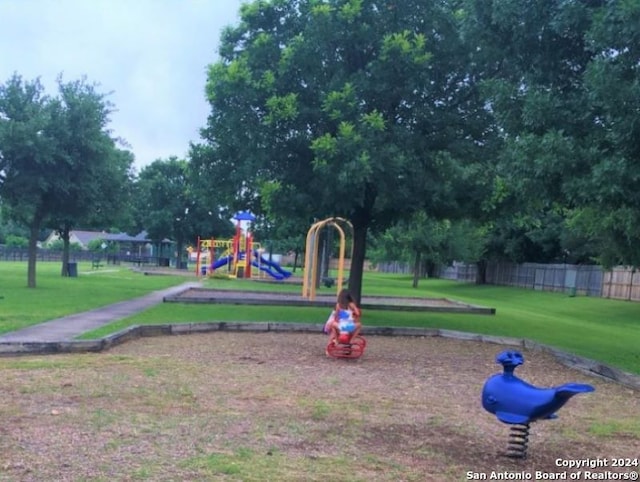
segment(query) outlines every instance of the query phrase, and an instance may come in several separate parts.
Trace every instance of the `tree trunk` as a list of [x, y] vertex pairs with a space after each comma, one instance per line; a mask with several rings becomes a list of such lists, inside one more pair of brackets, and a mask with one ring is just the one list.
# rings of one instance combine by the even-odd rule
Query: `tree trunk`
[[353, 243], [353, 255], [351, 261], [351, 267], [349, 277], [349, 290], [355, 299], [357, 304], [359, 305], [361, 300], [363, 272], [366, 252], [366, 241], [368, 226], [365, 222], [361, 224], [353, 223], [353, 234], [354, 238]]
[[30, 224], [30, 229], [28, 249], [28, 288], [36, 288], [36, 269], [38, 236], [40, 228], [40, 224], [36, 219]]
[[330, 264], [331, 256], [333, 252], [333, 229], [329, 229], [326, 227], [322, 229], [323, 232], [320, 237], [322, 240], [322, 250], [321, 279], [330, 277]]
[[299, 251], [300, 250], [296, 249], [294, 251], [294, 260], [292, 270], [293, 273], [297, 272], [296, 271], [297, 266], [299, 257]]
[[436, 278], [436, 273], [437, 265], [436, 263], [432, 261], [428, 261], [426, 264], [426, 277], [431, 278]]
[[418, 250], [416, 250], [414, 259], [413, 278], [412, 287], [417, 290], [418, 286], [419, 280], [421, 273], [422, 266], [421, 257], [421, 252]]
[[183, 241], [181, 240], [177, 240], [176, 243], [176, 269], [178, 270], [182, 269], [182, 259]]
[[63, 243], [62, 263], [61, 272], [61, 277], [69, 277], [69, 272], [68, 267], [70, 255], [70, 229], [66, 226], [60, 233]]
[[477, 270], [476, 271], [476, 276], [475, 283], [479, 285], [483, 285], [486, 284], [487, 261], [485, 260], [481, 260], [476, 263]]
[[367, 232], [371, 222], [371, 209], [375, 203], [376, 195], [376, 189], [372, 186], [367, 186], [365, 190], [364, 202], [363, 205], [355, 209], [350, 220], [353, 228], [353, 250], [348, 288], [358, 305], [361, 303], [362, 293], [362, 287], [364, 264], [366, 257]]

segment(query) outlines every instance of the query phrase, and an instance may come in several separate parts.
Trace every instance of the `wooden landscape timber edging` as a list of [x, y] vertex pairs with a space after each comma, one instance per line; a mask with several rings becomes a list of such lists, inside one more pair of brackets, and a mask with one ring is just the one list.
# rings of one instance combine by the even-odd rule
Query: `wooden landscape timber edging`
[[[192, 287], [181, 292], [163, 298], [164, 303], [205, 304], [256, 305], [274, 306], [323, 307], [332, 308], [335, 304], [335, 295], [318, 294], [314, 301], [289, 293], [253, 291], [218, 290], [196, 287]], [[471, 304], [445, 298], [395, 297], [367, 296], [362, 299], [360, 305], [363, 310], [382, 310], [428, 312], [465, 313], [488, 315], [493, 315], [497, 312], [495, 308]]]
[[[0, 342], [0, 356], [40, 355], [70, 353], [100, 352], [128, 341], [144, 337], [192, 334], [230, 331], [239, 332], [280, 332], [321, 333], [325, 324], [290, 323], [282, 322], [196, 322], [190, 323], [147, 325], [135, 325], [100, 339], [90, 340], [78, 340], [59, 342]], [[560, 363], [568, 367], [615, 382], [640, 391], [640, 376], [611, 367], [590, 359], [567, 353], [552, 347], [525, 339], [512, 338], [432, 328], [392, 327], [380, 327], [364, 326], [361, 334], [368, 336], [390, 336], [439, 337], [509, 346], [543, 352], [552, 356]]]

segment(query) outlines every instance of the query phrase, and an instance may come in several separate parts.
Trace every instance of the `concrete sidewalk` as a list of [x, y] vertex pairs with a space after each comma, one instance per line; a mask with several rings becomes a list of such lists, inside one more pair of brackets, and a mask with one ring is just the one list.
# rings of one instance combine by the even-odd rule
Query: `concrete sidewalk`
[[72, 340], [83, 333], [93, 330], [111, 322], [130, 316], [162, 302], [165, 297], [174, 295], [187, 289], [201, 286], [196, 282], [189, 282], [171, 288], [151, 293], [142, 297], [117, 303], [93, 310], [52, 320], [16, 331], [0, 335], [0, 343], [64, 342]]

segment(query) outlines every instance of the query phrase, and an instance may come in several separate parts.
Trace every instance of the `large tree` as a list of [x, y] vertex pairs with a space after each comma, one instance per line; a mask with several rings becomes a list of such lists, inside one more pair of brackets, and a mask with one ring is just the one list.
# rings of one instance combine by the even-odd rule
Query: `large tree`
[[69, 246], [69, 234], [72, 229], [79, 226], [104, 228], [120, 218], [122, 212], [126, 212], [129, 202], [133, 157], [131, 153], [117, 147], [108, 130], [109, 114], [112, 107], [104, 94], [97, 92], [97, 86], [87, 83], [85, 79], [64, 83], [60, 77], [58, 81], [59, 94], [53, 116], [56, 143], [55, 162], [56, 176], [63, 188], [50, 192], [47, 203], [53, 209], [47, 224], [58, 231], [64, 243], [62, 266], [62, 276], [68, 276]]
[[165, 160], [159, 159], [142, 169], [136, 182], [136, 207], [138, 223], [148, 231], [149, 238], [159, 243], [168, 238], [176, 242], [176, 268], [181, 269], [186, 245], [196, 242], [198, 236], [205, 238], [212, 236], [230, 236], [233, 232], [233, 224], [222, 216], [222, 212], [217, 205], [210, 204], [205, 197], [200, 196], [196, 187], [202, 185], [192, 180], [192, 172], [187, 161], [172, 157]]
[[603, 6], [594, 15], [594, 20], [586, 38], [587, 44], [594, 55], [585, 72], [585, 88], [590, 107], [588, 113], [593, 127], [589, 135], [581, 140], [591, 153], [589, 170], [571, 185], [571, 192], [578, 207], [571, 214], [571, 225], [579, 228], [579, 233], [589, 235], [596, 244], [599, 254], [599, 261], [608, 266], [619, 264], [640, 266], [640, 193], [638, 189], [640, 175], [640, 0], [626, 0], [613, 2], [603, 2]]
[[83, 79], [66, 83], [58, 79], [58, 97], [47, 97], [39, 80], [25, 81], [17, 73], [0, 87], [0, 195], [9, 217], [29, 228], [28, 287], [36, 287], [36, 254], [38, 238], [43, 227], [52, 227], [58, 230], [65, 241], [62, 274], [67, 275], [69, 250], [68, 241], [69, 231], [80, 224], [96, 225], [99, 219], [104, 223], [111, 223], [123, 211], [133, 158], [129, 152], [117, 148], [108, 129], [110, 106], [105, 97]]
[[57, 146], [54, 134], [55, 127], [53, 111], [57, 108], [57, 103], [47, 97], [39, 80], [25, 81], [18, 75], [14, 75], [4, 84], [0, 85], [0, 192], [5, 210], [9, 217], [28, 227], [29, 233], [27, 285], [31, 288], [36, 288], [36, 258], [38, 237], [44, 221], [52, 211], [49, 194], [62, 187], [56, 174], [55, 155]]
[[221, 59], [210, 67], [206, 93], [213, 109], [203, 135], [209, 146], [209, 158], [200, 158], [214, 176], [234, 186], [237, 197], [258, 204], [268, 201], [270, 211], [302, 220], [338, 216], [350, 219], [354, 229], [354, 248], [348, 288], [360, 299], [367, 233], [371, 229], [381, 229], [418, 209], [441, 215], [456, 208], [457, 182], [465, 163], [473, 160], [474, 141], [486, 134], [482, 110], [457, 32], [453, 4], [405, 0], [384, 4], [371, 0], [261, 0], [243, 5], [240, 24], [223, 32], [220, 50]]
[[513, 0], [470, 0], [465, 2], [465, 34], [478, 45], [473, 58], [485, 69], [484, 90], [505, 142], [496, 179], [498, 203], [493, 222], [495, 249], [516, 261], [585, 261], [593, 257], [607, 265], [618, 263], [640, 264], [640, 252], [636, 247], [640, 238], [636, 181], [640, 175], [637, 159], [639, 154], [638, 101], [639, 96], [638, 51], [640, 4], [638, 0], [615, 2], [596, 0], [574, 2], [539, 0], [528, 2]]

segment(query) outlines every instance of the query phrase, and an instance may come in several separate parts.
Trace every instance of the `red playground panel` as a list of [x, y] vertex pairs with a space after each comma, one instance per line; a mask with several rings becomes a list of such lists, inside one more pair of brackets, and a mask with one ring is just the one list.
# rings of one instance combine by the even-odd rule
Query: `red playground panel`
[[362, 356], [366, 347], [366, 340], [361, 336], [357, 336], [353, 338], [346, 338], [338, 339], [338, 343], [329, 342], [326, 348], [326, 353], [329, 357], [338, 358], [356, 359]]

